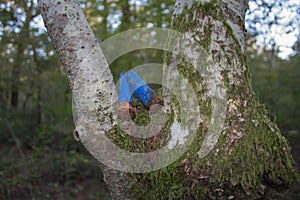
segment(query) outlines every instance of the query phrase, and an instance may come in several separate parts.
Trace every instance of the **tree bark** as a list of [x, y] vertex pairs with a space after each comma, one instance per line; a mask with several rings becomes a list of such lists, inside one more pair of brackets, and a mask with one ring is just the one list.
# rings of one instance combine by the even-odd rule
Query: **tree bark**
[[[176, 0], [173, 16], [173, 29], [183, 32], [183, 37], [170, 39], [175, 52], [177, 48], [181, 48], [180, 55], [173, 53], [167, 53], [165, 59], [168, 64], [164, 69], [164, 84], [175, 91], [176, 97], [168, 90], [164, 90], [165, 111], [167, 115], [168, 125], [161, 134], [166, 135], [167, 140], [164, 144], [172, 151], [193, 134], [193, 140], [185, 153], [173, 163], [161, 169], [145, 173], [127, 173], [111, 168], [104, 164], [100, 164], [106, 182], [110, 190], [113, 199], [256, 199], [266, 196], [270, 191], [282, 189], [294, 182], [296, 177], [289, 146], [277, 127], [267, 116], [266, 112], [253, 93], [250, 82], [250, 77], [246, 61], [244, 20], [247, 4], [246, 0], [201, 1], [183, 0]], [[64, 66], [73, 95], [75, 111], [75, 119], [76, 129], [74, 133], [76, 139], [81, 141], [95, 158], [105, 163], [100, 154], [106, 149], [105, 134], [118, 136], [120, 130], [114, 126], [117, 118], [113, 108], [117, 98], [115, 86], [108, 65], [101, 49], [79, 6], [78, 1], [40, 0], [39, 4], [48, 32]], [[112, 152], [106, 151], [107, 157], [114, 156]], [[183, 55], [187, 60], [182, 59]]]
[[24, 50], [19, 44], [19, 46], [17, 54], [16, 61], [13, 67], [12, 76], [11, 91], [11, 105], [12, 107], [16, 108], [18, 107], [19, 97], [19, 85], [20, 69], [21, 59], [23, 55], [23, 51], [21, 50]]

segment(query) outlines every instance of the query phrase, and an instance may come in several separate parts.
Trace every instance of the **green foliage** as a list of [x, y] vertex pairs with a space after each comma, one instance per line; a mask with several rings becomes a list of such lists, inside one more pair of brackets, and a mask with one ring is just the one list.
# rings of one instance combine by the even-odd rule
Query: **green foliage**
[[300, 118], [300, 114], [298, 111], [300, 107], [300, 92], [299, 87], [300, 67], [300, 58], [299, 54], [291, 57], [289, 61], [281, 60], [277, 57], [271, 58], [267, 55], [272, 53], [268, 51], [252, 59], [249, 63], [253, 76], [253, 88], [256, 93], [260, 98], [261, 101], [266, 105], [268, 110], [270, 110], [272, 115], [276, 120], [280, 126], [282, 128], [287, 131], [300, 130], [300, 127], [298, 122]]

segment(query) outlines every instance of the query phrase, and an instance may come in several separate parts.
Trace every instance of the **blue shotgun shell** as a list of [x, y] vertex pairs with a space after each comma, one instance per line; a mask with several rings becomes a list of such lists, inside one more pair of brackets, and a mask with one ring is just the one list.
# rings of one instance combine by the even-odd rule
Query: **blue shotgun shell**
[[129, 87], [134, 96], [141, 102], [142, 102], [144, 106], [148, 109], [150, 109], [151, 106], [155, 104], [163, 105], [163, 100], [159, 98], [156, 94], [150, 87], [134, 70], [130, 70], [127, 75], [127, 79]]
[[144, 104], [142, 105], [146, 105], [150, 98], [150, 93], [151, 91], [154, 95], [155, 94], [154, 92], [149, 86], [135, 71], [131, 70], [130, 70], [128, 74], [127, 73], [128, 83], [129, 87], [134, 96], [141, 102]]
[[120, 90], [119, 103], [127, 101], [131, 103], [133, 103], [133, 102], [129, 86], [126, 79], [126, 72], [121, 72], [120, 75]]
[[133, 102], [131, 94], [126, 78], [126, 72], [122, 72], [120, 75], [120, 92], [118, 110], [118, 117], [123, 120], [130, 120], [135, 118], [135, 109], [133, 106]]

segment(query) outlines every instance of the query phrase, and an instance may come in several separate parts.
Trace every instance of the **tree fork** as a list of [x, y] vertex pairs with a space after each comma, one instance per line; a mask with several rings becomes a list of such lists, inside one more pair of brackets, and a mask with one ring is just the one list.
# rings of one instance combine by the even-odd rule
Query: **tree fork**
[[[210, 65], [205, 66], [207, 73], [200, 74], [187, 62], [175, 54], [169, 53], [165, 55], [168, 66], [164, 69], [165, 75], [164, 80], [166, 84], [177, 81], [180, 75], [184, 76], [192, 86], [196, 93], [201, 114], [196, 120], [200, 121], [195, 139], [185, 154], [172, 164], [159, 170], [143, 174], [133, 174], [121, 172], [100, 164], [106, 182], [110, 190], [113, 199], [254, 199], [268, 195], [270, 191], [288, 186], [294, 182], [297, 178], [289, 146], [277, 127], [268, 117], [266, 112], [253, 93], [250, 83], [250, 76], [245, 57], [245, 42], [244, 17], [248, 2], [244, 0], [203, 1], [177, 0], [173, 16], [173, 28], [185, 34], [187, 40], [200, 44], [207, 52]], [[98, 108], [98, 115], [87, 115], [81, 116], [87, 123], [101, 118], [97, 126], [89, 126], [89, 130], [76, 126], [76, 138], [84, 144], [96, 159], [102, 143], [92, 134], [98, 131], [102, 134], [109, 133], [114, 129], [114, 121], [116, 117], [111, 108], [117, 98], [112, 76], [101, 49], [79, 6], [78, 1], [46, 0], [40, 0], [39, 5], [50, 37], [63, 65], [76, 102], [76, 112], [84, 108], [88, 110]], [[219, 139], [203, 139], [209, 128], [209, 121], [220, 116], [213, 116], [211, 107], [213, 99], [225, 99], [224, 127], [214, 132], [221, 132]], [[179, 107], [171, 94], [164, 92], [164, 103], [175, 111], [169, 114], [173, 124], [181, 117], [178, 111]], [[85, 99], [92, 99], [93, 104], [87, 106]], [[190, 48], [186, 47], [185, 53], [189, 57]], [[94, 74], [102, 75], [94, 80]], [[163, 131], [169, 135], [170, 128]], [[100, 87], [95, 83], [101, 83]], [[99, 70], [96, 66], [101, 66]]]

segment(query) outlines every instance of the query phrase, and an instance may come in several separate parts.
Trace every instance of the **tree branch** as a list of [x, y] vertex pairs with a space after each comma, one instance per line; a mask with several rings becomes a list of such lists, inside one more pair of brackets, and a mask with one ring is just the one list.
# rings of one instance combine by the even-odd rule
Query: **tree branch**
[[[59, 56], [63, 66], [73, 93], [73, 97], [75, 108], [75, 113], [86, 113], [83, 118], [75, 114], [75, 121], [76, 125], [84, 123], [94, 122], [101, 119], [99, 123], [100, 132], [104, 132], [110, 130], [112, 126], [111, 120], [112, 106], [116, 99], [116, 90], [112, 75], [103, 53], [96, 38], [85, 17], [79, 5], [78, 1], [43, 0], [42, 0], [40, 0], [39, 6], [50, 37], [54, 45], [55, 50]], [[84, 134], [82, 130], [77, 130], [80, 138]], [[95, 114], [97, 109], [97, 115]]]

